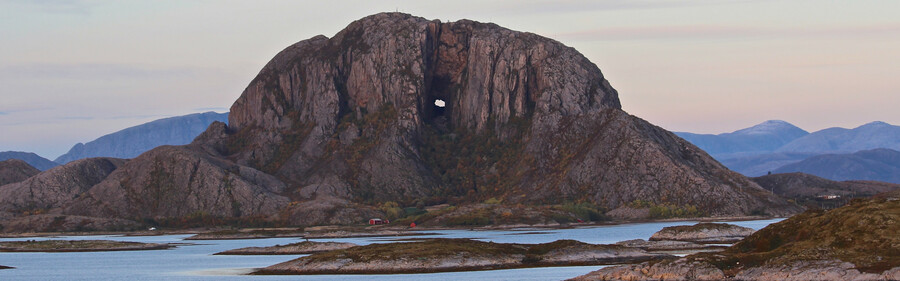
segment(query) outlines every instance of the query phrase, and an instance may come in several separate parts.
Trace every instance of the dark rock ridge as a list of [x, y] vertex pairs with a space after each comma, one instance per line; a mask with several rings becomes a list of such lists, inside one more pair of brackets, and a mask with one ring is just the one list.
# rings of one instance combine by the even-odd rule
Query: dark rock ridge
[[105, 135], [95, 140], [83, 144], [79, 143], [74, 146], [65, 154], [58, 157], [55, 161], [62, 164], [80, 159], [96, 157], [133, 158], [149, 150], [162, 145], [183, 145], [189, 143], [212, 123], [217, 121], [222, 122], [227, 121], [228, 113], [205, 112], [161, 119], [124, 129], [117, 132]]
[[[398, 13], [383, 13], [357, 20], [330, 39], [320, 35], [297, 43], [277, 54], [252, 81], [232, 107], [228, 125], [216, 121], [189, 145], [159, 147], [137, 156], [59, 210], [63, 214], [156, 221], [178, 218], [217, 217], [275, 221], [296, 225], [357, 223], [384, 215], [376, 206], [391, 200], [406, 208], [427, 199], [462, 204], [495, 198], [505, 204], [535, 205], [586, 202], [610, 210], [637, 199], [680, 206], [691, 205], [710, 215], [743, 215], [762, 210], [776, 216], [794, 213], [800, 208], [769, 193], [748, 179], [723, 167], [698, 148], [666, 131], [622, 111], [617, 94], [597, 67], [574, 49], [535, 34], [512, 31], [495, 25], [466, 20], [444, 23]], [[446, 107], [434, 107], [435, 100], [446, 101]]]
[[881, 199], [854, 202], [847, 206], [827, 211], [808, 211], [764, 228], [720, 253], [703, 253], [692, 255], [677, 260], [604, 268], [574, 280], [900, 280], [900, 248], [896, 247], [900, 241], [900, 223], [900, 201], [895, 196]]
[[42, 157], [34, 153], [29, 152], [9, 151], [0, 152], [0, 161], [3, 161], [11, 159], [17, 159], [22, 160], [26, 162], [33, 167], [39, 170], [44, 171], [59, 165], [58, 163], [52, 161]]
[[[822, 207], [830, 207], [836, 204], [827, 204], [833, 201], [840, 203], [844, 203], [848, 199], [862, 197], [870, 197], [881, 193], [900, 190], [900, 184], [872, 181], [833, 181], [812, 175], [801, 173], [782, 173], [753, 178], [751, 179], [764, 188], [771, 191], [780, 196], [791, 199], [806, 205]], [[836, 194], [839, 198], [828, 199], [822, 197]]]
[[33, 167], [23, 160], [15, 159], [10, 159], [8, 160], [0, 161], [0, 186], [6, 185], [6, 184], [24, 181], [30, 177], [40, 173], [40, 170]]
[[883, 148], [856, 152], [851, 154], [828, 154], [811, 157], [799, 162], [783, 166], [773, 171], [777, 173], [785, 173], [800, 172], [838, 181], [855, 180], [862, 180], [879, 181], [900, 184], [900, 151]]

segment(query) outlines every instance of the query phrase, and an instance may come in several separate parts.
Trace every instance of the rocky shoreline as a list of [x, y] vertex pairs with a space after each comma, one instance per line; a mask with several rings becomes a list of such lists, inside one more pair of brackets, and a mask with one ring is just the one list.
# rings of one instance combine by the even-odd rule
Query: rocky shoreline
[[673, 257], [665, 254], [649, 253], [640, 249], [611, 245], [594, 245], [571, 240], [564, 240], [543, 244], [511, 244], [484, 242], [466, 239], [429, 239], [418, 242], [375, 244], [316, 254], [267, 267], [254, 272], [255, 275], [351, 274], [386, 274], [467, 271], [536, 267], [616, 264], [636, 262]]
[[900, 280], [900, 249], [895, 245], [900, 245], [900, 223], [900, 201], [895, 196], [890, 198], [853, 202], [846, 206], [828, 211], [816, 210], [808, 211], [762, 229], [723, 251], [716, 253], [698, 253], [683, 258], [604, 268], [572, 280], [823, 280]]
[[214, 255], [285, 255], [310, 254], [350, 248], [358, 245], [351, 243], [329, 242], [320, 242], [304, 241], [304, 242], [282, 245], [278, 245], [267, 247], [249, 247], [230, 250], [217, 253]]
[[147, 243], [101, 240], [50, 240], [38, 241], [31, 240], [27, 241], [16, 241], [0, 242], [0, 252], [87, 252], [110, 251], [125, 251], [148, 250], [160, 250], [172, 248], [175, 245], [167, 244]]

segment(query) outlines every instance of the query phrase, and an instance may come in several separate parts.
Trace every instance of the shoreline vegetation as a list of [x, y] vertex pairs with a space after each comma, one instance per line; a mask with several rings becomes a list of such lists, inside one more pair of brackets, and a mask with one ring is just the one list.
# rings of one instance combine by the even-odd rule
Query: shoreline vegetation
[[159, 250], [168, 249], [176, 246], [169, 244], [146, 243], [103, 240], [47, 240], [41, 241], [30, 240], [26, 241], [14, 241], [0, 242], [0, 252], [88, 252], [113, 251]]

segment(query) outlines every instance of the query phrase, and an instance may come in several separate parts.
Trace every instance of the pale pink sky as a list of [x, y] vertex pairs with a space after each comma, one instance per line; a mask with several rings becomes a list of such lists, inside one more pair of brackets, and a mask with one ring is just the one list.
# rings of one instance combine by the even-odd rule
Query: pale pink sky
[[75, 142], [86, 142], [107, 133], [163, 117], [210, 110], [225, 111], [264, 64], [277, 52], [295, 42], [320, 34], [331, 36], [353, 20], [378, 12], [401, 11], [431, 19], [452, 20], [467, 18], [551, 37], [577, 49], [598, 65], [619, 93], [625, 110], [669, 130], [708, 133], [729, 132], [771, 119], [783, 119], [810, 131], [836, 126], [853, 127], [876, 120], [900, 125], [900, 86], [897, 82], [900, 72], [900, 1], [480, 1], [90, 1], [66, 0], [20, 1], [0, 1], [0, 150], [33, 151], [52, 159], [68, 150]]

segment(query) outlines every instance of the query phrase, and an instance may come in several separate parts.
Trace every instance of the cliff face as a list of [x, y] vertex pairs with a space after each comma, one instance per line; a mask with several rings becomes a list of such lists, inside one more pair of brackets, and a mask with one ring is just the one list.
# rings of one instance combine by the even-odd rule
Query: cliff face
[[[229, 145], [219, 152], [240, 164], [249, 165], [278, 176], [297, 194], [323, 193], [341, 198], [386, 201], [409, 200], [435, 194], [481, 198], [499, 197], [513, 202], [550, 203], [587, 200], [611, 209], [637, 199], [701, 206], [712, 214], [743, 214], [763, 208], [780, 215], [797, 209], [761, 190], [756, 184], [724, 168], [700, 150], [664, 130], [623, 112], [616, 93], [597, 67], [572, 48], [534, 34], [511, 31], [495, 25], [468, 21], [445, 23], [394, 13], [369, 16], [353, 23], [332, 38], [319, 36], [291, 45], [267, 64], [231, 108]], [[437, 99], [447, 102], [444, 108], [433, 106]]]
[[24, 181], [30, 177], [40, 173], [40, 171], [22, 160], [16, 159], [8, 159], [10, 160], [0, 161], [0, 186], [6, 185], [6, 184]]

